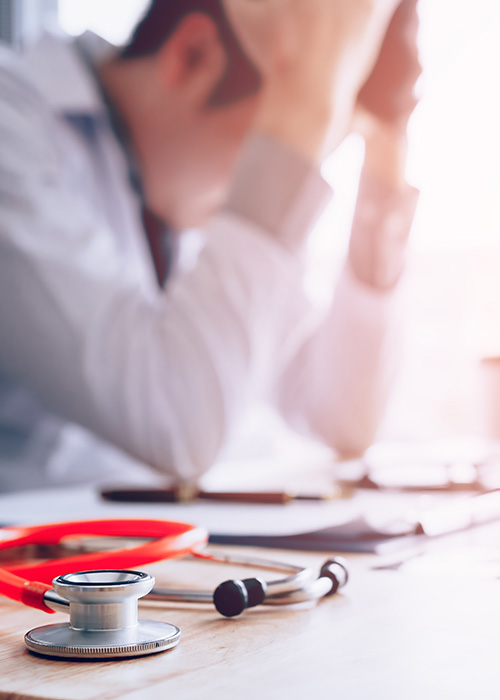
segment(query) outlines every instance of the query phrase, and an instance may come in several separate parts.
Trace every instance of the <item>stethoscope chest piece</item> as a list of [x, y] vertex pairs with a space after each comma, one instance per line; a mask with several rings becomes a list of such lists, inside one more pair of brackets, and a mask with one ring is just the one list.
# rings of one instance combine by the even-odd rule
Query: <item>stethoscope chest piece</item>
[[70, 623], [47, 625], [33, 629], [25, 635], [25, 644], [30, 651], [47, 656], [84, 659], [114, 659], [153, 654], [165, 651], [177, 645], [180, 640], [181, 633], [178, 627], [167, 623], [138, 619], [138, 600], [149, 592], [154, 584], [154, 578], [146, 573], [135, 571], [106, 570], [75, 573], [57, 577], [52, 583], [56, 594], [69, 603]]

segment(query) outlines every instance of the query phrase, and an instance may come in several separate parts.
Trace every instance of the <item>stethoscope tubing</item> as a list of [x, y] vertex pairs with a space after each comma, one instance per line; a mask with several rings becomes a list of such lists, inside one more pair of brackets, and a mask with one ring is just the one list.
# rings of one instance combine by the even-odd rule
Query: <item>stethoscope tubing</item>
[[[220, 563], [287, 573], [287, 576], [272, 580], [266, 580], [267, 591], [262, 605], [283, 606], [316, 601], [330, 593], [332, 588], [332, 581], [325, 577], [315, 577], [314, 573], [310, 568], [267, 559], [246, 557], [235, 555], [216, 555], [206, 552], [194, 552], [193, 557]], [[187, 603], [213, 603], [213, 591], [207, 590], [172, 589], [155, 586], [151, 592], [145, 597], [143, 601]]]
[[[279, 592], [267, 593], [262, 604], [269, 606], [286, 606], [309, 602], [314, 602], [328, 595], [332, 588], [332, 584], [330, 580], [325, 578], [319, 578], [312, 581], [310, 585], [305, 587]], [[179, 589], [167, 589], [156, 587], [142, 600], [145, 602], [158, 602], [191, 603], [196, 604], [213, 602], [213, 591], [206, 590], [194, 591]]]
[[[0, 594], [49, 612], [67, 611], [68, 603], [52, 590], [49, 581], [60, 573], [63, 566], [67, 570], [110, 568], [130, 569], [142, 564], [175, 557], [191, 556], [201, 560], [278, 572], [287, 575], [266, 581], [266, 590], [263, 605], [289, 605], [305, 602], [312, 602], [330, 593], [332, 589], [332, 581], [321, 573], [318, 579], [310, 568], [261, 558], [252, 558], [236, 555], [217, 555], [201, 549], [206, 543], [208, 536], [205, 530], [185, 523], [147, 520], [116, 520], [62, 523], [26, 528], [4, 528], [0, 549], [26, 544], [59, 543], [71, 535], [149, 537], [158, 538], [133, 548], [67, 558], [63, 560], [0, 569]], [[213, 603], [214, 592], [206, 590], [171, 589], [156, 587], [143, 600], [162, 602], [193, 603]]]
[[[234, 555], [219, 556], [208, 552], [197, 552], [191, 555], [195, 558], [219, 563], [285, 572], [290, 575], [281, 578], [266, 581], [267, 589], [263, 605], [274, 606], [283, 606], [316, 601], [330, 593], [332, 586], [332, 582], [324, 577], [315, 578], [314, 572], [309, 568], [267, 559], [245, 557]], [[214, 592], [210, 590], [178, 589], [155, 586], [151, 592], [141, 600], [145, 603], [152, 602], [164, 603], [205, 604], [212, 604]], [[67, 612], [69, 606], [68, 602], [58, 596], [53, 590], [48, 590], [44, 597], [46, 605], [53, 611]]]

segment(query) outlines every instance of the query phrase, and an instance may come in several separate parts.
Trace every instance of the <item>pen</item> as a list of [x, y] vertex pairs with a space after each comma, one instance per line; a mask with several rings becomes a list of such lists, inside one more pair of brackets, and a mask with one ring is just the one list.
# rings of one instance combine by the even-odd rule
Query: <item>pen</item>
[[296, 500], [323, 501], [338, 497], [338, 491], [334, 489], [323, 494], [297, 494], [284, 491], [257, 492], [243, 491], [207, 491], [191, 487], [192, 486], [176, 488], [145, 488], [103, 489], [99, 494], [106, 500], [120, 502], [151, 503], [174, 503], [179, 502], [184, 503], [196, 500], [209, 500], [223, 502], [254, 504], [286, 504]]

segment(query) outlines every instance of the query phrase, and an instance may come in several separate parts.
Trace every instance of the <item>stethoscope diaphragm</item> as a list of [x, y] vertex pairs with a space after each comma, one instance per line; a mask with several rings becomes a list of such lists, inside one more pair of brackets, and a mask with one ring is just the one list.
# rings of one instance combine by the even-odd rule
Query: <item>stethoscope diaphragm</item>
[[68, 623], [47, 625], [36, 628], [25, 634], [25, 644], [30, 651], [46, 656], [79, 659], [113, 659], [147, 655], [162, 652], [174, 647], [180, 642], [181, 632], [179, 628], [171, 624], [153, 621], [140, 620], [134, 630], [125, 631], [121, 630], [102, 632], [81, 631], [72, 629]]
[[61, 576], [54, 579], [53, 586], [56, 595], [69, 602], [70, 623], [47, 625], [30, 630], [25, 636], [25, 644], [30, 651], [47, 656], [86, 659], [98, 659], [121, 658], [154, 654], [170, 649], [178, 644], [181, 635], [180, 628], [167, 623], [138, 619], [138, 599], [146, 595], [153, 588], [154, 578], [145, 572], [117, 570], [80, 572]]

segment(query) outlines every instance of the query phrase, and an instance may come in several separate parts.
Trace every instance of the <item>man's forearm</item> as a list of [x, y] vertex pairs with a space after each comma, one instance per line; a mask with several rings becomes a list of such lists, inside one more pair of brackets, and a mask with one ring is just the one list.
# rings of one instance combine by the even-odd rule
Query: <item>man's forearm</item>
[[[319, 437], [343, 455], [360, 454], [373, 440], [383, 417], [396, 371], [400, 350], [401, 312], [400, 295], [396, 287], [404, 266], [406, 248], [418, 194], [404, 179], [405, 144], [393, 142], [392, 154], [382, 140], [372, 144], [373, 148], [367, 150], [367, 158], [363, 170], [348, 259], [338, 285], [332, 306], [325, 320], [296, 353], [283, 374], [277, 387], [276, 400], [281, 411], [294, 426]], [[383, 158], [381, 150], [385, 147], [388, 158]]]
[[393, 128], [378, 121], [372, 128], [367, 127], [364, 132], [365, 144], [365, 155], [363, 167], [363, 172], [372, 178], [395, 190], [399, 188], [403, 189], [407, 184], [406, 177], [408, 138], [405, 131]]
[[405, 177], [407, 142], [404, 132], [393, 132], [390, 128], [380, 127], [366, 138], [365, 160], [361, 176], [356, 208], [352, 229], [348, 258], [353, 271], [359, 281], [373, 288], [385, 290], [392, 288], [399, 281], [405, 265], [407, 245], [418, 198], [418, 191], [408, 185]]

